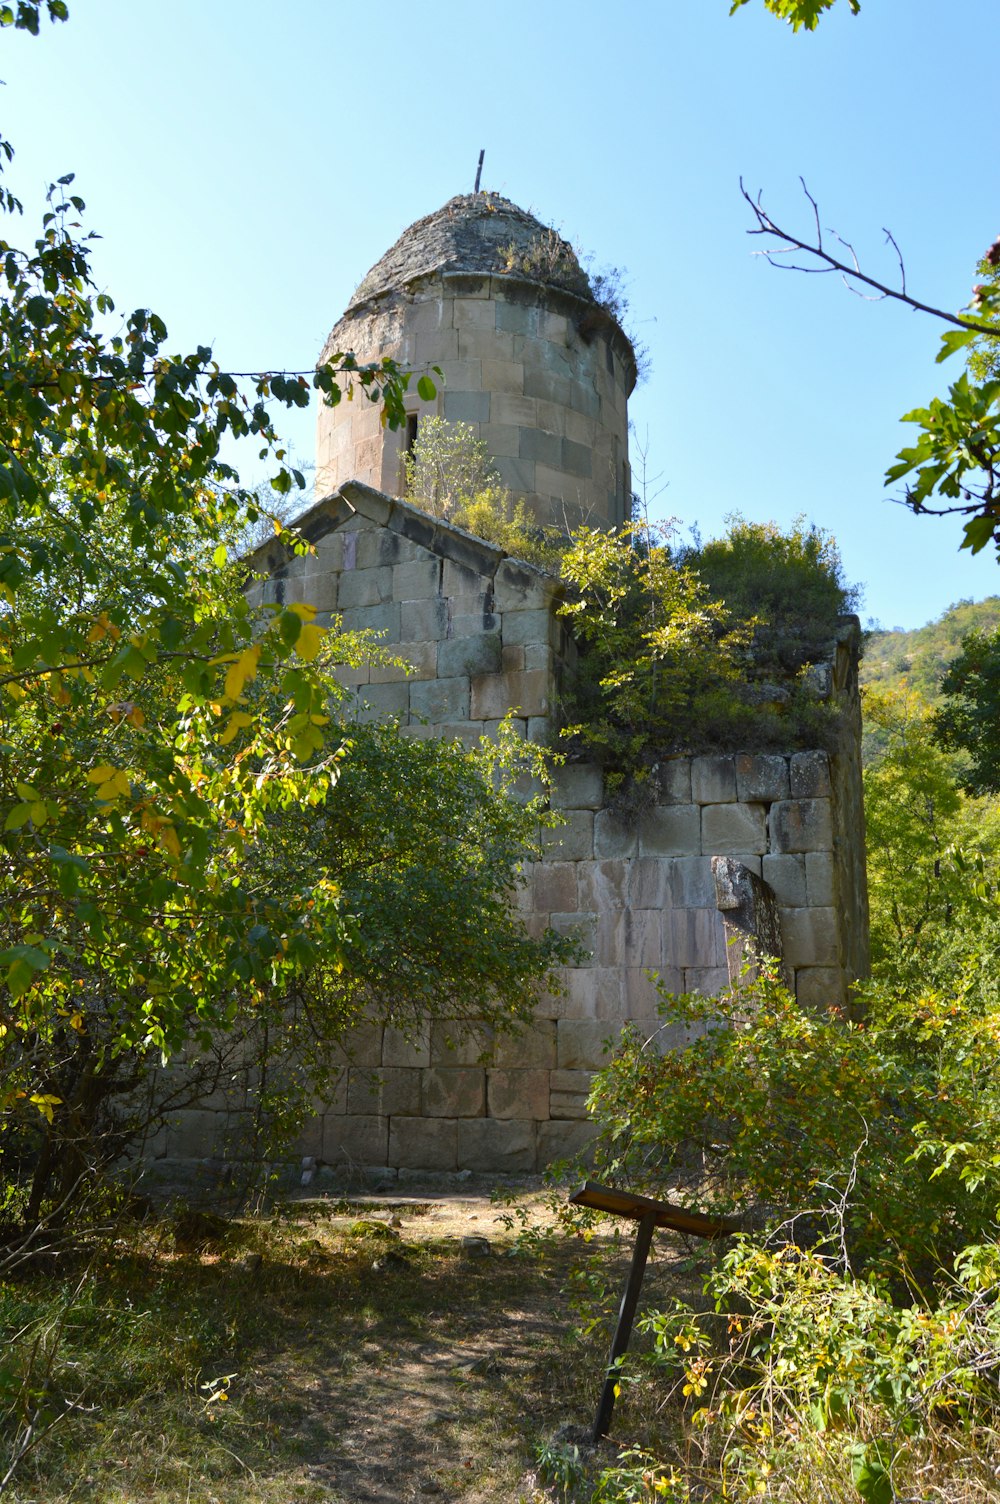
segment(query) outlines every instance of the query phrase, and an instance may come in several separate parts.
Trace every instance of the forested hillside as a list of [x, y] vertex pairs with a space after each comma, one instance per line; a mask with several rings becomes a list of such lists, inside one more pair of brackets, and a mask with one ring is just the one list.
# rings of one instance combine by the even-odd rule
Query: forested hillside
[[930, 702], [936, 701], [943, 672], [959, 652], [963, 637], [974, 630], [1000, 627], [1000, 596], [993, 596], [979, 602], [961, 601], [953, 605], [938, 618], [924, 626], [913, 630], [874, 631], [869, 637], [861, 667], [861, 683], [881, 693], [906, 688], [916, 690], [922, 698]]

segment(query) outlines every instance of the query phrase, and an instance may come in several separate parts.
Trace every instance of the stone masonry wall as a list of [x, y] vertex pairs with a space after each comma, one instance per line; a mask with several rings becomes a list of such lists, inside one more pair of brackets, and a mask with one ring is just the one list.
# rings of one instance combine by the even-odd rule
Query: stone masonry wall
[[[351, 310], [332, 331], [322, 358], [350, 349], [364, 362], [390, 357], [411, 371], [440, 367], [437, 397], [423, 403], [413, 389], [406, 402], [415, 416], [434, 415], [469, 425], [486, 445], [503, 482], [515, 498], [523, 498], [541, 520], [549, 524], [613, 526], [625, 521], [630, 504], [627, 397], [635, 381], [634, 355], [617, 325], [592, 304], [570, 293], [507, 275], [481, 276], [438, 271]], [[382, 428], [378, 404], [358, 400], [320, 409], [317, 432], [317, 488], [322, 494], [354, 478], [391, 494], [402, 491], [402, 433]]]
[[[584, 1146], [590, 1133], [584, 1105], [594, 1071], [627, 1021], [670, 1049], [682, 1041], [660, 1030], [652, 971], [668, 989], [716, 993], [727, 984], [727, 951], [712, 869], [712, 856], [732, 856], [771, 887], [777, 901], [784, 965], [799, 998], [813, 1007], [845, 1002], [850, 981], [865, 970], [866, 910], [856, 707], [856, 627], [844, 627], [825, 684], [845, 713], [838, 751], [672, 757], [659, 766], [657, 801], [630, 824], [605, 807], [600, 771], [586, 764], [568, 764], [557, 774], [552, 797], [565, 822], [545, 835], [544, 858], [528, 867], [515, 899], [532, 929], [548, 925], [581, 938], [587, 954], [563, 973], [564, 992], [539, 999], [534, 1025], [518, 1037], [491, 1041], [464, 1019], [434, 1021], [409, 1040], [391, 1028], [365, 1025], [348, 1040], [342, 1066], [301, 1147], [334, 1168], [375, 1169], [387, 1177], [431, 1170], [531, 1171]], [[361, 669], [349, 675], [361, 715], [394, 715], [414, 735], [449, 735], [469, 741], [492, 732], [507, 709], [516, 706], [518, 727], [528, 739], [548, 739], [557, 683], [575, 652], [556, 613], [559, 585], [551, 577], [367, 487], [351, 484], [313, 509], [302, 525], [316, 552], [293, 560], [273, 545], [258, 558], [270, 577], [255, 589], [258, 600], [309, 600], [326, 614], [342, 611], [345, 626], [378, 629], [414, 666], [408, 677], [402, 669]], [[165, 1147], [167, 1155], [190, 1152], [192, 1124], [179, 1121]]]

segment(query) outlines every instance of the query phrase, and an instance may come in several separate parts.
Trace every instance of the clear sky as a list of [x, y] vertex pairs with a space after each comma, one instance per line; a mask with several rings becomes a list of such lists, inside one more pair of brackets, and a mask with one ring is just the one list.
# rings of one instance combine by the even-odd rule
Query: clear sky
[[[32, 37], [0, 35], [0, 131], [17, 149], [9, 180], [28, 205], [28, 225], [8, 228], [9, 239], [32, 233], [45, 185], [71, 170], [99, 242], [94, 268], [121, 310], [150, 305], [165, 319], [177, 350], [208, 342], [227, 369], [309, 368], [358, 280], [409, 223], [473, 186], [479, 147], [487, 148], [483, 182], [553, 224], [600, 266], [626, 267], [632, 326], [651, 351], [652, 371], [630, 406], [650, 472], [669, 483], [653, 509], [715, 534], [729, 512], [785, 524], [799, 512], [838, 536], [849, 578], [865, 585], [864, 613], [887, 625], [918, 626], [960, 598], [1000, 593], [995, 557], [958, 552], [959, 522], [916, 519], [888, 498], [881, 477], [909, 432], [897, 420], [960, 375], [960, 359], [935, 367], [939, 328], [922, 314], [853, 297], [833, 278], [781, 274], [754, 257], [739, 175], [779, 219], [808, 228], [799, 173], [819, 201], [824, 223], [854, 241], [865, 264], [891, 276], [881, 228], [890, 227], [904, 252], [910, 290], [952, 311], [966, 302], [976, 262], [1000, 229], [995, 140], [996, 91], [974, 60], [996, 56], [1000, 25], [998, 0], [865, 0], [856, 19], [842, 0], [815, 34], [794, 36], [754, 0], [730, 20], [726, 0], [509, 0], [501, 7], [451, 0], [361, 5], [322, 0], [69, 0], [71, 20]], [[286, 425], [299, 456], [312, 457], [312, 416]]]

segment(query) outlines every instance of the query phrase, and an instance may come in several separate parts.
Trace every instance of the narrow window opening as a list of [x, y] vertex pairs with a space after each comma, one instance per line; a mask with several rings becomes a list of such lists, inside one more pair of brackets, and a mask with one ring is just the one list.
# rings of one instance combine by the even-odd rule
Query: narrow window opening
[[413, 452], [416, 443], [418, 428], [418, 416], [415, 412], [407, 415], [406, 420], [406, 424], [404, 446], [404, 453], [409, 454]]

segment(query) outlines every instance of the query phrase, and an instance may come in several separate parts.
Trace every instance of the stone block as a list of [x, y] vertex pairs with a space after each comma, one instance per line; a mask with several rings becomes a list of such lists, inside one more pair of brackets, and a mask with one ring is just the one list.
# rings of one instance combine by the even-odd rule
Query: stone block
[[593, 451], [589, 445], [581, 444], [564, 437], [561, 441], [561, 448], [559, 466], [567, 474], [583, 478], [590, 478], [592, 474], [592, 459]]
[[[470, 681], [466, 676], [414, 682], [410, 687], [409, 702], [411, 714], [425, 718], [433, 724], [456, 722], [470, 719]], [[472, 719], [479, 718], [474, 713]]]
[[387, 568], [371, 568], [342, 573], [339, 577], [338, 582], [336, 606], [340, 610], [356, 607], [377, 605], [392, 598], [392, 571]]
[[657, 972], [639, 968], [624, 969], [624, 1012], [626, 1018], [649, 1017], [657, 1011], [660, 999], [660, 986], [669, 991], [680, 991], [683, 983], [682, 973], [675, 963], [660, 968]]
[[388, 1163], [389, 1119], [372, 1115], [346, 1115], [338, 1117], [325, 1116], [324, 1121], [324, 1139], [322, 1157], [330, 1165], [382, 1165]]
[[227, 1113], [196, 1109], [186, 1109], [172, 1115], [167, 1127], [166, 1155], [170, 1158], [192, 1159], [205, 1158], [223, 1151], [223, 1140]]
[[603, 913], [621, 909], [628, 904], [629, 877], [631, 864], [623, 860], [607, 860], [575, 863], [579, 896], [578, 907], [582, 910], [588, 910]]
[[598, 915], [593, 912], [576, 911], [568, 913], [551, 913], [549, 921], [550, 927], [558, 934], [572, 938], [580, 948], [580, 956], [574, 965], [589, 967], [592, 963], [598, 944]]
[[763, 857], [762, 866], [762, 878], [773, 890], [780, 905], [792, 907], [805, 907], [808, 902], [805, 864], [802, 856], [793, 854], [770, 854]]
[[655, 806], [641, 817], [639, 823], [639, 852], [645, 856], [682, 856], [701, 854], [701, 810], [697, 804], [686, 805]]
[[[410, 688], [408, 682], [396, 682], [362, 686], [360, 693], [362, 719], [389, 717], [400, 719], [405, 719], [409, 713], [410, 703]], [[365, 715], [365, 706], [369, 714]]]
[[744, 852], [759, 854], [767, 851], [767, 838], [765, 808], [762, 804], [735, 803], [708, 805], [702, 809], [701, 833], [703, 850], [709, 855], [734, 855]]
[[564, 813], [564, 821], [560, 825], [542, 831], [542, 847], [546, 857], [558, 860], [575, 861], [591, 859], [594, 852], [594, 814], [588, 810], [569, 810]]
[[382, 1047], [382, 1065], [388, 1067], [422, 1067], [430, 1065], [430, 1022], [414, 1023], [413, 1029], [405, 1030], [391, 1026], [385, 1028]]
[[835, 882], [834, 863], [832, 853], [824, 851], [810, 851], [805, 854], [805, 867], [808, 902], [809, 906], [833, 906], [835, 902]]
[[428, 1117], [479, 1117], [485, 1113], [485, 1073], [482, 1068], [464, 1067], [434, 1067], [422, 1072], [423, 1110]]
[[638, 829], [634, 824], [623, 819], [611, 810], [599, 810], [594, 817], [594, 856], [600, 859], [627, 858], [634, 855], [638, 846]]
[[698, 994], [702, 996], [717, 996], [726, 991], [729, 985], [728, 968], [724, 966], [713, 968], [685, 968], [683, 987], [684, 991]]
[[829, 758], [825, 751], [816, 750], [798, 753], [793, 755], [790, 762], [790, 791], [792, 799], [809, 799], [830, 797], [831, 789]]
[[[508, 557], [501, 560], [493, 578], [494, 608], [501, 613], [544, 610], [549, 614], [547, 607], [549, 595], [545, 580], [534, 568]], [[547, 639], [547, 631], [541, 634]]]
[[510, 710], [516, 710], [523, 716], [545, 715], [549, 712], [552, 687], [552, 676], [544, 671], [536, 670], [530, 672], [488, 673], [471, 677], [471, 715], [473, 719], [502, 719]]
[[[480, 427], [480, 439], [485, 444], [490, 455], [494, 457], [501, 455], [511, 457], [518, 457], [520, 446], [520, 429], [512, 424], [491, 422]], [[491, 391], [496, 392], [495, 386]]]
[[[497, 634], [501, 631], [502, 617], [494, 612], [485, 610], [481, 601], [473, 611], [452, 610], [450, 629], [450, 637], [457, 639], [467, 639], [477, 637], [485, 633]], [[469, 596], [451, 601], [452, 607], [464, 606], [470, 602]]]
[[770, 802], [787, 799], [790, 791], [788, 762], [785, 757], [775, 754], [737, 754], [736, 759], [737, 796], [741, 802]]
[[620, 1030], [601, 1020], [564, 1018], [557, 1022], [557, 1071], [592, 1071], [604, 1065], [616, 1048]]
[[437, 557], [420, 561], [398, 564], [392, 568], [392, 599], [399, 602], [426, 599], [437, 595], [441, 578], [441, 565]]
[[[455, 331], [458, 343], [458, 353], [461, 360], [480, 361], [484, 369], [487, 361], [515, 362], [515, 337], [511, 332], [477, 328], [463, 327]], [[483, 387], [492, 391], [498, 390], [483, 379]]]
[[470, 328], [484, 330], [491, 330], [496, 328], [496, 304], [490, 299], [488, 282], [484, 279], [486, 289], [477, 289], [474, 297], [464, 296], [456, 299], [453, 306], [453, 324], [456, 329]]
[[406, 679], [428, 679], [436, 677], [437, 643], [415, 643], [408, 644], [400, 652], [398, 662], [380, 665], [372, 662], [368, 670], [368, 683], [386, 683], [401, 682]]
[[481, 1119], [477, 1120], [463, 1120], [458, 1126], [457, 1152], [460, 1167], [474, 1171], [512, 1174], [534, 1171], [537, 1167], [536, 1127], [534, 1121]]
[[833, 842], [833, 836], [830, 800], [822, 798], [805, 798], [772, 804], [769, 817], [770, 845], [772, 852], [789, 853], [831, 850]]
[[292, 1145], [292, 1157], [301, 1160], [309, 1153], [317, 1160], [323, 1159], [323, 1120], [321, 1116], [311, 1118], [302, 1127], [301, 1133]]
[[449, 628], [448, 601], [436, 596], [428, 599], [401, 602], [400, 607], [400, 630], [399, 639], [402, 643], [440, 641], [448, 636]]
[[[456, 600], [471, 601], [475, 610], [481, 611], [485, 603], [489, 586], [487, 575], [497, 562], [497, 556], [491, 545], [465, 540], [474, 552], [466, 557], [447, 557], [439, 562], [440, 573], [440, 594], [451, 599], [454, 613]], [[448, 541], [450, 548], [461, 540], [450, 536]]]
[[658, 803], [666, 805], [673, 804], [688, 804], [692, 802], [691, 757], [677, 757], [664, 760], [657, 765], [656, 776], [659, 788]]
[[546, 1120], [549, 1115], [549, 1083], [550, 1071], [543, 1069], [496, 1069], [487, 1071], [487, 1099], [489, 1116], [498, 1119], [525, 1119]]
[[726, 965], [726, 949], [722, 916], [717, 910], [704, 908], [691, 909], [674, 909], [664, 924], [664, 960], [674, 967], [685, 968], [714, 968]]
[[442, 678], [450, 678], [462, 674], [498, 674], [501, 663], [501, 640], [498, 632], [481, 632], [476, 636], [457, 636], [438, 644], [438, 671]]
[[349, 1071], [347, 1111], [349, 1115], [389, 1117], [395, 1114], [419, 1115], [421, 1111], [420, 1078], [421, 1072], [415, 1069], [381, 1067], [372, 1069], [355, 1067]]
[[[549, 433], [537, 428], [520, 428], [519, 451], [521, 458], [551, 466], [559, 467], [561, 463], [561, 451], [562, 441], [558, 435]], [[530, 373], [525, 388], [530, 391]]]
[[603, 801], [603, 778], [600, 768], [592, 764], [569, 763], [555, 770], [552, 785], [551, 804], [558, 808], [586, 808], [594, 810], [600, 809]]
[[[393, 601], [377, 605], [351, 608], [342, 612], [342, 622], [345, 630], [354, 631], [369, 631], [382, 635], [390, 644], [400, 639], [401, 608], [398, 602]], [[426, 639], [432, 634], [422, 633], [419, 637]]]
[[558, 630], [558, 623], [548, 607], [529, 606], [525, 608], [507, 607], [503, 613], [502, 635], [504, 646], [537, 644], [542, 643], [552, 645], [554, 631]]
[[627, 1011], [625, 992], [626, 973], [621, 967], [593, 967], [591, 974], [593, 981], [593, 1003], [591, 1011], [572, 1016], [600, 1020], [607, 1026], [614, 1023], [616, 1033]]
[[716, 908], [716, 894], [710, 856], [676, 857], [670, 863], [664, 863], [670, 878], [670, 900], [675, 908]]
[[392, 1120], [388, 1141], [387, 1163], [395, 1167], [429, 1171], [449, 1171], [457, 1169], [457, 1125], [456, 1120], [398, 1117]]
[[[516, 493], [532, 493], [535, 489], [535, 463], [522, 458], [499, 455], [494, 457], [494, 464], [503, 485]], [[498, 409], [494, 413], [494, 421], [507, 421], [500, 416], [499, 404], [503, 399], [499, 394], [495, 400]], [[508, 401], [522, 401], [526, 399], [507, 398]]]
[[457, 1018], [449, 1020], [434, 1020], [430, 1027], [430, 1060], [432, 1065], [451, 1068], [479, 1066], [493, 1048], [493, 1031], [489, 1026], [472, 1020]]
[[346, 1065], [372, 1067], [381, 1065], [384, 1033], [382, 1025], [362, 1023], [351, 1029], [342, 1039], [336, 1051], [337, 1059]]
[[544, 913], [576, 911], [579, 906], [577, 880], [577, 863], [560, 861], [535, 863], [533, 878], [534, 908], [539, 912]]
[[675, 859], [660, 857], [643, 856], [634, 858], [626, 865], [627, 891], [622, 901], [635, 909], [668, 909], [672, 904], [671, 879]]
[[549, 1113], [552, 1120], [588, 1120], [587, 1101], [587, 1095], [579, 1092], [562, 1092], [552, 1090], [549, 1097]]
[[598, 937], [597, 959], [602, 966], [618, 965], [632, 967], [660, 967], [662, 956], [661, 931], [662, 911], [626, 909], [606, 911], [601, 913]]
[[[506, 673], [522, 672], [526, 666], [525, 646], [517, 645], [502, 647], [500, 654], [500, 661], [489, 666], [490, 670]], [[533, 666], [548, 669], [548, 662]]]
[[783, 908], [780, 912], [783, 959], [789, 967], [832, 967], [837, 965], [839, 951], [836, 910], [827, 907], [807, 908]]
[[737, 795], [735, 758], [729, 755], [712, 755], [693, 758], [691, 766], [692, 801], [699, 804], [722, 803], [736, 801]]
[[538, 1165], [543, 1168], [557, 1161], [582, 1159], [586, 1163], [592, 1162], [592, 1146], [597, 1134], [596, 1125], [589, 1121], [559, 1121], [539, 1124], [537, 1129]]
[[838, 968], [806, 967], [795, 971], [795, 991], [798, 1004], [824, 1013], [829, 1009], [842, 1007], [844, 1003], [844, 990], [841, 972]]
[[[482, 366], [482, 379], [484, 388], [490, 392], [505, 392], [517, 394], [523, 394], [524, 368], [522, 363], [511, 360], [492, 359], [484, 358]], [[509, 349], [513, 350], [512, 340]]]
[[535, 1018], [521, 1033], [499, 1036], [493, 1054], [494, 1063], [499, 1068], [549, 1070], [557, 1064], [557, 1022], [548, 1018]]
[[567, 376], [559, 372], [536, 367], [525, 361], [524, 380], [523, 384], [525, 394], [545, 402], [565, 407], [570, 406], [571, 389], [572, 384]]

